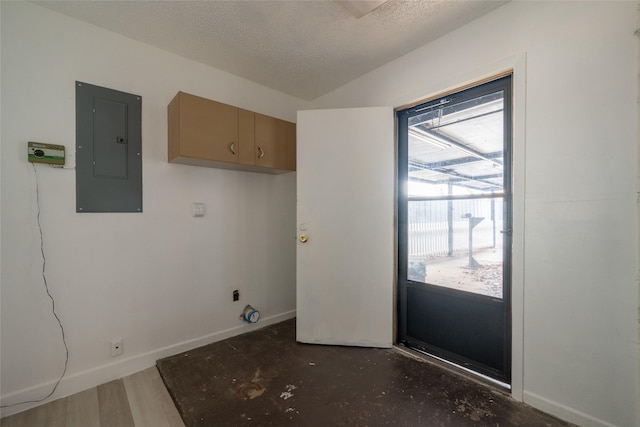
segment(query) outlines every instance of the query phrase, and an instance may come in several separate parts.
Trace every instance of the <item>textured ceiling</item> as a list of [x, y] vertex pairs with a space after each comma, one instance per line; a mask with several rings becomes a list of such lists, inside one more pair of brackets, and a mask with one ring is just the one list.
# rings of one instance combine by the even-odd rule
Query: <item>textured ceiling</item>
[[502, 5], [506, 1], [458, 0], [390, 0], [359, 19], [338, 2], [329, 0], [317, 1], [246, 1], [38, 1], [39, 5], [228, 72], [305, 100], [312, 100]]

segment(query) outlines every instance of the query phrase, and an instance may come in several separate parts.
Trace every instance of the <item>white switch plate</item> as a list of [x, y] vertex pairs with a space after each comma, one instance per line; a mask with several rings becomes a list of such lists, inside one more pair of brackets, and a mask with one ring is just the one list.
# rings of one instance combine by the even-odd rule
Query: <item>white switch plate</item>
[[204, 203], [194, 202], [192, 205], [192, 213], [193, 217], [203, 217], [205, 214], [205, 207]]

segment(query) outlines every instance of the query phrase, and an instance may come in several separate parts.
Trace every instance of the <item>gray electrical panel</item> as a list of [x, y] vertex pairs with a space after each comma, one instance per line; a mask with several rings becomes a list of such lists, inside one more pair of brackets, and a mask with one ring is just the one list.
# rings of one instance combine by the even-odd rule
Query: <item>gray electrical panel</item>
[[141, 96], [134, 95], [81, 82], [76, 82], [76, 212], [142, 212], [142, 161], [141, 138]]

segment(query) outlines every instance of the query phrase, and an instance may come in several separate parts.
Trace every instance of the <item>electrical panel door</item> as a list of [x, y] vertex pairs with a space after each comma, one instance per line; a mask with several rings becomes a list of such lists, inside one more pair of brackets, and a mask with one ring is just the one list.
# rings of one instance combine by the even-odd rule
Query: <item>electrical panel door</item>
[[139, 96], [76, 81], [76, 212], [142, 212], [142, 161], [141, 138], [141, 97]]

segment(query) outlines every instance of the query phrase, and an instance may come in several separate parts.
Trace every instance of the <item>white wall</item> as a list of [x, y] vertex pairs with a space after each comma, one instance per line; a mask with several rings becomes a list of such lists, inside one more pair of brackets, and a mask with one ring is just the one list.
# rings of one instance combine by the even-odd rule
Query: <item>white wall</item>
[[[70, 353], [69, 370], [54, 398], [66, 395], [154, 364], [155, 359], [250, 329], [239, 317], [246, 302], [262, 311], [262, 325], [295, 315], [295, 173], [277, 176], [167, 164], [167, 105], [179, 89], [294, 122], [304, 102], [234, 76], [74, 20], [27, 2], [1, 2], [1, 114], [2, 279], [1, 300], [1, 391], [3, 404], [46, 396], [63, 369], [64, 352], [41, 277], [42, 264], [37, 226], [34, 170], [26, 160], [27, 140], [65, 145], [70, 168], [74, 167], [75, 127], [75, 80], [142, 95], [143, 214], [76, 214], [74, 169], [59, 170], [42, 165], [37, 167], [40, 189], [40, 205], [47, 264], [47, 279], [66, 332]], [[110, 357], [110, 338], [124, 338], [124, 356]], [[205, 218], [191, 218], [190, 207], [193, 201], [205, 202], [207, 211]], [[241, 302], [232, 303], [233, 289], [240, 289]], [[26, 408], [21, 406], [3, 410], [3, 415]]]
[[477, 20], [370, 73], [313, 102], [313, 108], [388, 105], [398, 107], [514, 66], [515, 70], [515, 150], [514, 308], [514, 396], [536, 407], [582, 425], [640, 426], [638, 294], [638, 231], [636, 202], [638, 186], [638, 39], [634, 34], [639, 25], [638, 2], [512, 2]]

